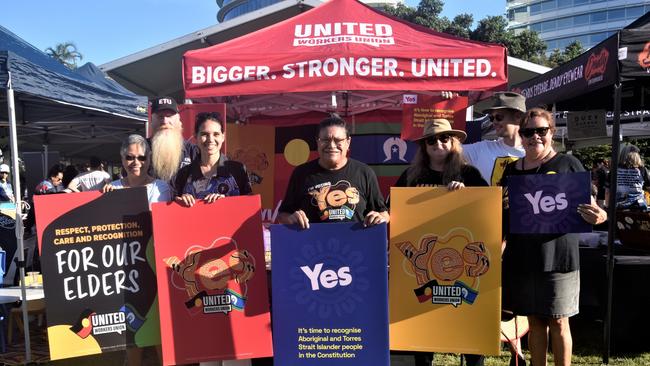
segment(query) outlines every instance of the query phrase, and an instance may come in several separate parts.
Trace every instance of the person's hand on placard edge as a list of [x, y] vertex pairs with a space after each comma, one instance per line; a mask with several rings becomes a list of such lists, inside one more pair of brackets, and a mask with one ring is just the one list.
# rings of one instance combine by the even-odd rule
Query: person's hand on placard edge
[[110, 184], [105, 184], [102, 188], [102, 193], [105, 193], [110, 192], [116, 190], [116, 187]]
[[192, 207], [196, 202], [196, 201], [193, 195], [186, 193], [185, 193], [180, 196], [177, 196], [175, 199], [176, 202], [183, 206], [188, 207]]
[[287, 214], [281, 215], [280, 219], [280, 223], [292, 225], [297, 224], [303, 229], [309, 229], [309, 220], [306, 215], [306, 213], [302, 210], [297, 210], [291, 214]]
[[607, 220], [607, 212], [598, 206], [595, 199], [592, 196], [590, 204], [579, 204], [577, 210], [577, 211], [586, 222], [592, 225], [599, 225]]
[[460, 190], [461, 189], [465, 187], [464, 183], [457, 181], [452, 181], [447, 185], [447, 189], [450, 191]]
[[379, 212], [373, 211], [371, 211], [365, 216], [364, 221], [364, 227], [367, 227], [383, 223], [388, 223], [389, 220], [388, 215], [388, 211]]
[[210, 204], [208, 203], [213, 203], [218, 200], [225, 197], [225, 195], [216, 193], [213, 193], [209, 194], [204, 198], [203, 199], [204, 202]]

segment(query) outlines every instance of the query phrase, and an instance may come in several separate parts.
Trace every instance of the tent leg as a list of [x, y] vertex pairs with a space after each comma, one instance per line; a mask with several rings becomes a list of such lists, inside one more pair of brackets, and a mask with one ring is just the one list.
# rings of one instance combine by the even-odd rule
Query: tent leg
[[616, 202], [617, 180], [617, 164], [620, 145], [620, 127], [621, 93], [622, 85], [620, 82], [614, 85], [614, 104], [612, 134], [612, 148], [610, 178], [610, 190], [608, 206], [608, 230], [607, 263], [607, 277], [606, 310], [604, 326], [604, 346], [602, 358], [604, 364], [609, 364], [610, 353], [611, 349], [612, 309], [613, 280], [614, 270], [614, 239], [616, 231]]
[[19, 175], [18, 153], [14, 95], [11, 83], [11, 73], [9, 73], [7, 87], [7, 97], [8, 113], [10, 132], [10, 139], [13, 183], [15, 195], [16, 212], [15, 231], [17, 240], [18, 262], [18, 267], [19, 271], [22, 303], [22, 311], [24, 327], [25, 351], [25, 363], [31, 362], [31, 346], [30, 341], [25, 282], [25, 263], [23, 233], [22, 208], [22, 198]]

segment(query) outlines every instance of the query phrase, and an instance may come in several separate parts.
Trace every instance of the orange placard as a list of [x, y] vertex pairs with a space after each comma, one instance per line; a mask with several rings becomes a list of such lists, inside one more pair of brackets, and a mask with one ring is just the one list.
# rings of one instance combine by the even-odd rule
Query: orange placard
[[390, 268], [389, 285], [390, 332], [390, 347], [394, 350], [446, 352], [493, 355], [499, 355], [501, 292], [501, 187], [465, 188], [459, 191], [450, 192], [445, 188], [424, 188], [391, 188]]

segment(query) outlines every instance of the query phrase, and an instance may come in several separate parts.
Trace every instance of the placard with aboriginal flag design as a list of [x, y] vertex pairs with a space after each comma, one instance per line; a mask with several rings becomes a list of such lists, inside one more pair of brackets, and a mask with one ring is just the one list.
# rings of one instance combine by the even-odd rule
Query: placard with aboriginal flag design
[[47, 307], [48, 335], [50, 354], [52, 360], [100, 353], [136, 345], [142, 347], [160, 343], [155, 277], [153, 266], [153, 244], [151, 240], [151, 215], [147, 198], [146, 187], [113, 191], [103, 195], [97, 192], [35, 196], [36, 217]]
[[451, 193], [445, 188], [391, 188], [390, 273], [389, 287], [390, 321], [390, 346], [392, 350], [442, 352], [495, 355], [500, 353], [499, 333], [501, 304], [501, 231], [502, 201], [500, 187], [468, 187]]
[[265, 269], [261, 215], [261, 203], [259, 195], [249, 196], [227, 197], [210, 204], [200, 201], [190, 208], [177, 204], [157, 203], [152, 205], [154, 232], [156, 239], [156, 264], [159, 293], [163, 359], [164, 365], [193, 363], [204, 361], [253, 358], [273, 356], [267, 280]]

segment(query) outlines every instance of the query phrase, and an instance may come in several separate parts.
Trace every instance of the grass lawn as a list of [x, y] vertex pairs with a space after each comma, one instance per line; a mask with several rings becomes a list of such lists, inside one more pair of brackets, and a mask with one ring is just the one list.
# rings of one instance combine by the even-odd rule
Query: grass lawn
[[[590, 320], [585, 320], [577, 317], [571, 319], [571, 325], [574, 345], [572, 361], [572, 365], [584, 366], [591, 365], [602, 365], [603, 333], [603, 326], [602, 322]], [[631, 366], [650, 365], [650, 339], [644, 330], [637, 330], [638, 336], [647, 339], [646, 343], [645, 352], [627, 353], [618, 353], [610, 355], [609, 364], [617, 366]], [[433, 365], [438, 366], [456, 366], [460, 365], [460, 360], [458, 355], [452, 354], [436, 354]], [[510, 355], [508, 351], [504, 350], [499, 357], [486, 357], [485, 366], [509, 366]], [[553, 356], [549, 352], [548, 359], [548, 364], [553, 365]], [[531, 356], [526, 349], [525, 353], [528, 364]]]
[[[571, 323], [574, 345], [572, 364], [580, 366], [595, 365], [602, 365], [602, 349], [603, 329], [602, 322], [584, 319], [578, 316], [571, 319]], [[609, 361], [609, 365], [620, 366], [629, 366], [650, 365], [650, 338], [646, 334], [645, 328], [633, 330], [625, 329], [625, 331], [633, 331], [637, 333], [636, 339], [640, 340], [642, 347], [635, 353], [613, 353]], [[37, 363], [41, 365], [62, 366], [125, 366], [125, 352], [109, 352], [102, 355], [89, 356], [63, 360]], [[433, 365], [438, 366], [456, 366], [460, 365], [459, 355], [453, 354], [436, 354]], [[510, 354], [504, 350], [499, 357], [487, 357], [485, 366], [509, 366]], [[143, 366], [149, 366], [158, 365], [157, 355], [154, 348], [149, 348], [144, 351]], [[391, 356], [392, 366], [413, 366], [413, 360], [407, 356]], [[0, 364], [15, 365], [23, 362], [9, 362], [0, 355]], [[15, 351], [24, 352], [22, 345], [14, 345]], [[549, 365], [553, 365], [552, 354], [549, 354]], [[619, 340], [616, 344], [619, 348], [624, 343]], [[46, 345], [42, 340], [40, 347], [46, 349]], [[526, 351], [526, 359], [530, 361], [530, 354]], [[33, 336], [32, 341], [38, 338]], [[35, 328], [33, 332], [38, 332]]]

